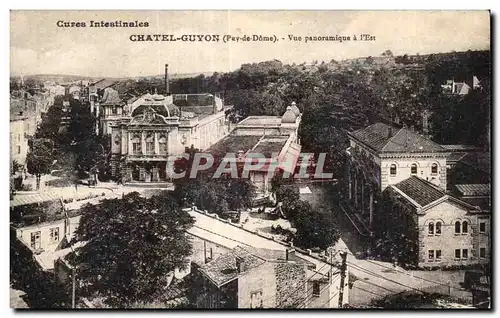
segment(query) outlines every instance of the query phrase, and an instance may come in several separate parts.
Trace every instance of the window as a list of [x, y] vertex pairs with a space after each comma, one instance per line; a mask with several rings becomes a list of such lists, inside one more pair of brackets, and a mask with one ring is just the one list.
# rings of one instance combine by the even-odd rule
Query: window
[[251, 293], [251, 299], [250, 308], [263, 308], [263, 302], [262, 291], [260, 290]]
[[462, 226], [462, 234], [464, 234], [468, 233], [468, 225], [467, 221], [463, 221]]
[[486, 223], [484, 222], [480, 222], [479, 227], [479, 232], [481, 233], [485, 233], [486, 231]]
[[461, 225], [459, 221], [456, 221], [455, 224], [455, 234], [460, 234], [460, 229]]
[[461, 255], [461, 250], [459, 249], [455, 249], [455, 259], [460, 259]]
[[167, 140], [165, 136], [163, 134], [159, 139], [159, 150], [160, 154], [167, 154]]
[[154, 137], [151, 133], [150, 135], [147, 135], [146, 140], [146, 154], [154, 154]]
[[463, 259], [467, 259], [468, 257], [468, 249], [463, 249], [462, 252], [462, 257]]
[[51, 228], [50, 231], [50, 240], [53, 242], [58, 242], [59, 240], [59, 228], [57, 227], [55, 228]]
[[395, 164], [391, 164], [390, 169], [390, 176], [396, 176], [397, 172], [397, 168]]
[[141, 139], [139, 135], [134, 135], [132, 142], [132, 152], [135, 154], [140, 154], [142, 152], [141, 145]]
[[432, 222], [431, 221], [428, 225], [428, 234], [430, 235], [434, 235], [434, 223]]
[[312, 292], [313, 296], [318, 297], [320, 296], [320, 286], [319, 282], [313, 282], [313, 290]]
[[39, 249], [41, 246], [41, 233], [40, 231], [36, 231], [36, 232], [31, 233], [31, 248], [35, 250]]
[[411, 175], [416, 175], [417, 173], [417, 164], [412, 164], [411, 167]]
[[17, 146], [17, 154], [20, 154], [21, 152], [21, 147], [19, 146]]
[[429, 250], [428, 253], [428, 259], [430, 262], [434, 261], [434, 250]]
[[433, 175], [437, 175], [438, 173], [438, 165], [435, 163], [434, 162], [431, 166], [431, 174]]
[[435, 230], [435, 234], [437, 235], [441, 235], [441, 234], [442, 230], [441, 232], [442, 223], [440, 222], [436, 222]]
[[440, 262], [441, 260], [441, 250], [436, 250], [435, 255], [436, 262]]
[[117, 108], [118, 107], [114, 106], [112, 108], [112, 114], [115, 115], [117, 114]]
[[479, 255], [480, 253], [480, 258], [485, 258], [486, 256], [486, 248], [482, 247], [481, 249], [480, 247], [480, 251]]

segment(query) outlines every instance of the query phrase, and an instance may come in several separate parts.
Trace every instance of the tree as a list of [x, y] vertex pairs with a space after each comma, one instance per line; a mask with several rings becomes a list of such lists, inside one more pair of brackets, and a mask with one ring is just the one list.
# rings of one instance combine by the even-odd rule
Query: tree
[[373, 223], [377, 226], [375, 230], [376, 235], [375, 248], [381, 258], [390, 261], [396, 261], [403, 266], [407, 267], [416, 266], [418, 263], [418, 257], [419, 253], [418, 246], [418, 225], [416, 219], [416, 214], [413, 209], [399, 199], [398, 194], [387, 188], [382, 194], [377, 211], [384, 211], [375, 215], [377, 220]]
[[82, 215], [74, 239], [87, 243], [67, 256], [67, 260], [76, 268], [76, 275], [81, 284], [81, 296], [93, 296], [98, 295], [105, 298], [105, 303], [113, 307], [125, 308], [132, 304], [143, 301], [150, 301], [155, 294], [162, 291], [167, 284], [167, 276], [176, 268], [184, 268], [186, 258], [191, 254], [192, 247], [186, 235], [186, 231], [194, 223], [193, 219], [188, 213], [181, 210], [173, 198], [167, 195], [144, 198], [136, 192], [125, 195], [122, 199], [111, 199], [102, 201], [99, 205], [86, 205], [82, 207]]
[[53, 144], [50, 140], [46, 139], [33, 139], [31, 142], [31, 146], [28, 152], [26, 161], [27, 167], [28, 172], [36, 176], [36, 190], [38, 190], [40, 186], [40, 179], [42, 174], [46, 174], [50, 173], [50, 169], [54, 163]]
[[380, 55], [387, 57], [393, 57], [393, 54], [391, 50], [387, 50], [385, 51]]
[[312, 210], [311, 206], [307, 201], [298, 200], [295, 204], [291, 214], [293, 217], [292, 222], [297, 230], [294, 241], [295, 244], [304, 248], [320, 248], [324, 250], [333, 245], [337, 242], [340, 236], [331, 218]]

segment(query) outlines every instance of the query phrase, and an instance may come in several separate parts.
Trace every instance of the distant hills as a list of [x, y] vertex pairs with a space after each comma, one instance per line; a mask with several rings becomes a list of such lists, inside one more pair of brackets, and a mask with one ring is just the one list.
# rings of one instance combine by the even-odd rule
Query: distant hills
[[[28, 75], [24, 76], [24, 80], [28, 79], [32, 79], [40, 82], [51, 81], [59, 83], [66, 83], [75, 81], [82, 80], [96, 81], [104, 78], [109, 79], [118, 80], [116, 81], [124, 80], [128, 80], [132, 79], [135, 80], [157, 78], [163, 78], [165, 74], [157, 75], [146, 76], [126, 77], [91, 77], [74, 75], [54, 74], [37, 74], [33, 75]], [[215, 72], [202, 72], [200, 73], [177, 73], [169, 74], [170, 79], [185, 78], [190, 78], [198, 76], [202, 74], [206, 76], [210, 76]], [[16, 79], [20, 79], [20, 76], [11, 76], [11, 78]]]

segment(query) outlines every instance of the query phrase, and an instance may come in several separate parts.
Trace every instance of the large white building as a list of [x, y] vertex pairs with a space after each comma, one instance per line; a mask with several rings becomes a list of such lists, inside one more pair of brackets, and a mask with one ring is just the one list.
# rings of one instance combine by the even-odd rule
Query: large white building
[[225, 109], [221, 99], [210, 94], [169, 95], [165, 96], [157, 94], [145, 94], [124, 109], [125, 105], [119, 106], [117, 112], [109, 111], [106, 102], [103, 103], [104, 129], [105, 133], [111, 130], [112, 174], [126, 182], [136, 182], [147, 183], [166, 182], [169, 178], [166, 167], [168, 157], [183, 153], [186, 147], [193, 146], [198, 149], [204, 150], [210, 147], [229, 133], [229, 124], [225, 117]]

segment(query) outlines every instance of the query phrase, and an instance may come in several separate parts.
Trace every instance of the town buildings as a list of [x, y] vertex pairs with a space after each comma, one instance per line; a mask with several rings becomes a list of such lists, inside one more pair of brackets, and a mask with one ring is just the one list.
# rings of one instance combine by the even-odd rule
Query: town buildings
[[[390, 192], [397, 201], [403, 204], [407, 208], [397, 209], [401, 213], [397, 217], [403, 219], [412, 219], [416, 227], [408, 226], [404, 234], [409, 237], [418, 237], [418, 266], [423, 267], [434, 267], [467, 265], [489, 263], [490, 251], [490, 215], [489, 211], [461, 200], [431, 183], [416, 176], [413, 176], [393, 185], [389, 185], [385, 191]], [[409, 220], [408, 224], [413, 224]], [[387, 211], [379, 211], [383, 213]]]
[[472, 79], [464, 81], [457, 82], [453, 79], [447, 80], [445, 84], [441, 85], [444, 94], [448, 94], [461, 95], [465, 95], [469, 94], [472, 90], [481, 89], [481, 83], [477, 77], [473, 75]]
[[188, 213], [196, 220], [195, 225], [187, 230], [193, 244], [193, 255], [191, 259], [191, 272], [197, 284], [195, 302], [198, 308], [339, 308], [339, 292], [342, 288], [342, 304], [349, 303], [349, 278], [345, 276], [343, 289], [342, 286], [340, 258], [339, 254], [329, 257], [314, 256], [310, 251], [304, 251], [273, 239], [264, 233], [248, 230], [244, 226], [219, 219], [216, 215], [209, 215], [193, 206]]
[[[440, 145], [408, 129], [384, 123], [376, 123], [365, 128], [349, 133], [350, 146], [347, 150], [348, 159], [347, 179], [345, 193], [347, 204], [355, 211], [361, 212], [361, 219], [369, 221], [371, 231], [385, 232], [383, 224], [375, 224], [375, 222], [392, 222], [387, 218], [390, 213], [395, 225], [402, 219], [408, 220], [400, 231], [407, 238], [413, 238], [418, 247], [418, 255], [414, 255], [415, 265], [422, 267], [427, 267], [480, 264], [489, 262], [490, 210], [489, 190], [490, 176], [487, 160], [481, 160], [484, 156], [473, 147], [458, 145]], [[388, 211], [384, 200], [401, 203], [398, 209]]]
[[80, 216], [78, 211], [66, 211], [61, 198], [51, 193], [38, 193], [34, 194], [17, 194], [10, 203], [10, 221], [12, 236], [29, 250], [39, 265], [42, 270], [53, 270], [55, 260], [69, 252], [69, 243], [79, 223]]
[[220, 98], [209, 94], [197, 95], [182, 95], [182, 102], [174, 101], [180, 96], [172, 95], [146, 94], [132, 103], [128, 109], [119, 116], [105, 115], [105, 123], [114, 122], [110, 124], [111, 130], [112, 175], [126, 182], [160, 183], [168, 181], [170, 177], [167, 173], [167, 162], [169, 157], [183, 153], [186, 147], [192, 146], [203, 151], [229, 133], [229, 125], [225, 117], [225, 109]]
[[379, 122], [362, 129], [349, 133], [350, 146], [347, 150], [349, 161], [347, 171], [347, 184], [346, 195], [353, 208], [361, 212], [362, 216], [368, 217], [371, 227], [373, 227], [374, 199], [386, 188], [390, 185], [396, 184], [412, 176], [417, 176], [432, 183], [445, 190], [447, 185], [446, 158], [450, 155], [450, 151], [422, 136], [408, 129]]
[[300, 141], [298, 137], [298, 131], [301, 119], [301, 114], [295, 103], [291, 104], [282, 116], [250, 116], [244, 119], [235, 126], [229, 135], [208, 149], [215, 157], [222, 158], [228, 153], [235, 154], [240, 162], [244, 163], [246, 158], [253, 161], [257, 158], [265, 159], [264, 165], [260, 168], [249, 172], [249, 178], [257, 188], [257, 192], [262, 195], [268, 194], [270, 190], [270, 182], [279, 167], [293, 176], [301, 150]]

